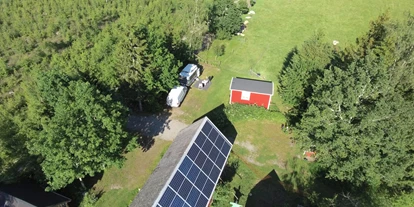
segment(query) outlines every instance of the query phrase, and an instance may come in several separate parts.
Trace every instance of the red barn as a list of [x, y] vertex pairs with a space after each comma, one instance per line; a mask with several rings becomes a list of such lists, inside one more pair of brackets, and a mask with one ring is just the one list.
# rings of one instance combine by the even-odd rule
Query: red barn
[[274, 89], [273, 82], [269, 81], [255, 80], [251, 79], [239, 78], [232, 78], [230, 86], [231, 95], [230, 96], [230, 104], [234, 103], [249, 104], [254, 104], [264, 107], [269, 110], [271, 98], [273, 94]]

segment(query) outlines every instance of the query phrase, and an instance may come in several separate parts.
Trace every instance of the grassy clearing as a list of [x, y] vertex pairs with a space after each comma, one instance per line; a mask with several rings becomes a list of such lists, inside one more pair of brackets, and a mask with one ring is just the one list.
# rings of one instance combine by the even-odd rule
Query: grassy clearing
[[[289, 135], [285, 134], [281, 129], [280, 123], [276, 123], [272, 121], [245, 121], [234, 123], [236, 129], [238, 133], [233, 151], [243, 157], [248, 158], [255, 158], [251, 161], [257, 162], [257, 165], [274, 165], [275, 167], [284, 168], [282, 163], [278, 163], [278, 160], [286, 160], [290, 153], [295, 149], [289, 138]], [[248, 154], [245, 154], [246, 151], [240, 149], [247, 149]]]
[[[203, 94], [209, 97], [209, 102], [215, 102], [228, 103], [227, 93], [223, 93], [230, 83], [230, 77], [235, 76], [258, 78], [250, 70], [261, 74], [261, 78], [277, 82], [277, 78], [287, 55], [293, 48], [300, 45], [318, 31], [323, 31], [327, 43], [338, 39], [340, 48], [355, 43], [355, 39], [365, 33], [369, 27], [369, 22], [375, 19], [381, 14], [388, 11], [391, 17], [398, 18], [402, 17], [405, 10], [414, 10], [411, 0], [398, 1], [380, 0], [370, 0], [362, 1], [356, 0], [344, 1], [316, 0], [312, 1], [294, 0], [269, 0], [267, 1], [260, 1], [252, 8], [256, 13], [249, 21], [244, 37], [238, 36], [229, 41], [215, 41], [212, 45], [224, 44], [226, 48], [225, 55], [216, 58], [213, 50], [207, 51], [200, 54], [200, 60], [204, 63], [217, 66], [221, 72], [214, 71], [217, 79], [213, 81], [216, 86], [208, 93]], [[272, 102], [282, 111], [286, 111], [286, 108], [276, 94]], [[209, 107], [201, 106], [202, 112]]]
[[123, 167], [121, 168], [114, 167], [106, 170], [102, 178], [95, 185], [93, 190], [95, 194], [103, 193], [97, 202], [96, 206], [128, 206], [130, 202], [132, 202], [138, 191], [138, 189], [142, 188], [148, 178], [157, 165], [165, 151], [167, 150], [171, 142], [160, 140], [156, 140], [154, 144], [147, 152], [137, 149], [127, 154], [126, 155], [126, 161]]
[[[340, 42], [339, 46], [344, 47], [354, 42], [357, 37], [365, 33], [369, 26], [369, 21], [376, 19], [381, 13], [389, 11], [391, 17], [398, 18], [402, 16], [404, 11], [409, 10], [414, 11], [411, 0], [390, 1], [386, 0], [333, 0], [315, 0], [311, 1], [297, 0], [263, 0], [258, 2], [252, 9], [257, 13], [250, 20], [244, 37], [235, 37], [230, 41], [215, 41], [213, 45], [222, 44], [226, 46], [225, 55], [216, 58], [213, 51], [206, 51], [199, 54], [204, 70], [202, 77], [213, 76], [212, 84], [208, 91], [191, 89], [180, 109], [177, 118], [187, 123], [191, 123], [196, 119], [222, 104], [229, 104], [229, 88], [231, 77], [259, 78], [249, 70], [262, 74], [260, 78], [274, 81], [277, 86], [277, 78], [287, 54], [295, 47], [300, 45], [317, 31], [324, 31], [326, 41], [331, 42], [336, 39]], [[285, 191], [286, 199], [295, 202], [297, 198], [302, 196], [301, 189], [308, 184], [309, 170], [309, 163], [294, 157], [300, 153], [298, 149], [290, 143], [289, 135], [282, 132], [280, 126], [284, 120], [236, 120], [232, 121], [238, 135], [231, 155], [240, 158], [240, 166], [231, 183], [232, 187], [239, 188], [241, 192], [240, 203], [244, 206], [248, 201], [249, 193], [268, 195], [268, 192], [254, 191], [256, 185], [270, 173], [274, 170], [283, 185], [278, 191]], [[128, 154], [126, 164], [122, 169], [113, 168], [107, 170], [102, 178], [95, 186], [95, 192], [104, 191], [96, 206], [126, 206], [134, 197], [138, 189], [142, 187], [151, 172], [161, 158], [160, 154], [168, 148], [169, 142], [157, 140], [154, 146], [146, 153], [137, 150]], [[271, 108], [284, 112], [288, 111], [288, 106], [284, 106], [276, 90], [272, 100]], [[314, 184], [319, 192], [332, 193], [332, 190], [319, 183]]]
[[[354, 43], [356, 38], [362, 35], [368, 30], [370, 21], [374, 20], [381, 14], [388, 11], [392, 18], [401, 18], [406, 10], [414, 11], [411, 0], [396, 1], [382, 0], [367, 0], [363, 1], [355, 0], [344, 1], [338, 0], [316, 0], [312, 1], [294, 0], [261, 0], [252, 8], [256, 13], [250, 20], [244, 37], [238, 36], [229, 41], [216, 40], [211, 48], [215, 45], [225, 45], [226, 49], [224, 56], [216, 57], [213, 50], [205, 51], [199, 54], [200, 60], [204, 67], [204, 77], [214, 76], [211, 88], [207, 91], [192, 89], [186, 98], [181, 108], [182, 112], [179, 118], [189, 123], [218, 106], [222, 104], [228, 104], [229, 98], [229, 86], [232, 77], [260, 78], [273, 81], [277, 87], [277, 79], [288, 53], [295, 47], [299, 46], [317, 32], [322, 31], [328, 43], [338, 39], [340, 48]], [[304, 188], [310, 189], [327, 196], [332, 196], [333, 190], [319, 182], [310, 183], [310, 176], [309, 163], [297, 157], [301, 154], [298, 148], [291, 143], [289, 136], [280, 130], [283, 119], [269, 120], [238, 120], [231, 120], [237, 132], [237, 136], [232, 155], [240, 158], [240, 165], [236, 174], [230, 184], [235, 189], [240, 188], [242, 195], [239, 201], [243, 206], [247, 204], [252, 205], [248, 200], [250, 192], [266, 195], [266, 192], [254, 191], [256, 185], [270, 173], [274, 171], [277, 178], [281, 180], [278, 185], [282, 186], [275, 191], [285, 191], [285, 198], [280, 198], [288, 203], [297, 204], [304, 195]], [[275, 91], [272, 101], [271, 109], [287, 112], [288, 108]], [[260, 72], [261, 78], [254, 74]]]

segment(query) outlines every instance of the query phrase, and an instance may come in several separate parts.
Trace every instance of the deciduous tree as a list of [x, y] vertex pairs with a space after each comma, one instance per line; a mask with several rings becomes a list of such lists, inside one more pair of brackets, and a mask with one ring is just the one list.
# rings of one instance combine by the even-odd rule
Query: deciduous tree
[[[413, 17], [409, 15], [406, 20], [398, 23], [383, 21], [383, 17], [374, 24], [367, 36], [359, 40], [376, 42], [372, 44], [359, 42], [359, 49], [336, 53], [332, 56], [317, 56], [323, 58], [331, 59], [329, 67], [323, 70], [313, 79], [299, 79], [295, 85], [310, 87], [309, 93], [304, 93], [292, 96], [292, 100], [299, 100], [306, 97], [306, 103], [302, 109], [300, 121], [297, 126], [297, 137], [304, 148], [316, 147], [317, 151], [318, 162], [328, 177], [337, 180], [349, 182], [357, 186], [367, 185], [373, 187], [386, 186], [396, 188], [400, 188], [413, 185], [414, 175], [412, 170], [414, 166], [414, 145], [413, 141], [414, 107], [412, 103], [412, 96], [414, 74], [413, 61], [413, 49], [414, 36], [412, 31]], [[288, 86], [288, 79], [282, 79], [283, 86]], [[314, 65], [318, 65], [318, 59], [314, 58]], [[294, 58], [292, 63], [298, 60]], [[313, 59], [309, 59], [310, 65]], [[298, 75], [302, 76], [299, 70]]]
[[110, 166], [121, 164], [123, 159], [122, 154], [125, 143], [129, 141], [126, 133], [123, 129], [123, 123], [125, 111], [121, 104], [112, 100], [110, 96], [101, 94], [96, 88], [87, 82], [73, 80], [61, 73], [54, 71], [42, 74], [37, 83], [39, 96], [43, 110], [39, 110], [38, 119], [39, 125], [37, 137], [30, 137], [29, 147], [31, 154], [38, 155], [41, 159], [41, 166], [51, 189], [59, 189], [71, 183], [75, 179], [79, 179], [89, 175], [93, 176], [94, 174], [103, 170]]

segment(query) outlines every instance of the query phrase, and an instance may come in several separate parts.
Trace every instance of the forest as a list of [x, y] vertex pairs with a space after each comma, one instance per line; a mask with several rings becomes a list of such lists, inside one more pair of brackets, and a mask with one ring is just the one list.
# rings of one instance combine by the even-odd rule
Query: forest
[[32, 0], [14, 1], [0, 1], [0, 111], [1, 117], [0, 136], [0, 182], [6, 183], [29, 177], [47, 185], [49, 190], [61, 189], [75, 180], [94, 174], [114, 165], [122, 165], [123, 153], [136, 147], [137, 139], [127, 133], [124, 128], [126, 117], [131, 110], [143, 110], [151, 112], [161, 110], [167, 93], [177, 83], [178, 69], [186, 63], [195, 61], [194, 55], [202, 46], [204, 34], [208, 32], [215, 34], [220, 38], [228, 38], [240, 27], [242, 9], [247, 7], [245, 3], [237, 4], [230, 0], [213, 1], [209, 0], [145, 0], [131, 1], [127, 0], [87, 1], [36, 1]]
[[[406, 192], [411, 193], [414, 179], [414, 145], [413, 141], [414, 109], [414, 52], [414, 16], [407, 14], [403, 21], [390, 20], [388, 14], [384, 14], [370, 24], [370, 30], [349, 47], [342, 48], [322, 41], [324, 35], [319, 33], [304, 43], [302, 47], [296, 48], [289, 54], [286, 67], [281, 71], [279, 88], [282, 98], [293, 106], [288, 115], [289, 122], [295, 129], [295, 138], [303, 149], [314, 149], [317, 153], [317, 163], [314, 170], [317, 177], [326, 178], [332, 182], [337, 182], [354, 195], [337, 200], [331, 204], [342, 205], [356, 203], [363, 206], [391, 205], [387, 200], [390, 195], [402, 195]], [[412, 195], [404, 198], [407, 203], [413, 200]], [[366, 201], [367, 197], [375, 201]]]
[[[211, 45], [211, 36], [221, 41], [212, 62], [225, 53], [224, 41], [234, 38], [243, 23], [242, 15], [248, 12], [250, 6], [245, 1], [221, 0], [83, 0], [63, 1], [5, 0], [0, 3], [0, 183], [12, 183], [28, 179], [38, 183], [48, 191], [63, 189], [75, 181], [93, 176], [114, 166], [121, 167], [125, 160], [125, 154], [139, 147], [140, 138], [125, 129], [127, 118], [131, 113], [142, 111], [153, 113], [163, 110], [168, 91], [177, 84], [178, 71], [188, 63], [198, 63], [198, 53]], [[351, 194], [333, 198], [318, 198], [310, 206], [385, 206], [413, 202], [414, 170], [414, 62], [414, 17], [408, 14], [399, 20], [392, 19], [385, 13], [370, 24], [369, 30], [350, 45], [333, 45], [324, 38], [324, 33], [318, 31], [300, 46], [295, 47], [287, 56], [283, 66], [270, 66], [283, 69], [268, 72], [278, 79], [278, 95], [289, 110], [274, 119], [286, 119], [293, 132], [292, 139], [304, 150], [312, 149], [317, 152], [317, 161], [311, 165], [312, 176]], [[232, 199], [230, 183], [222, 183], [216, 188], [217, 206]], [[233, 114], [244, 114], [234, 109]], [[249, 59], [255, 56], [249, 53]], [[310, 193], [306, 199], [311, 200]]]

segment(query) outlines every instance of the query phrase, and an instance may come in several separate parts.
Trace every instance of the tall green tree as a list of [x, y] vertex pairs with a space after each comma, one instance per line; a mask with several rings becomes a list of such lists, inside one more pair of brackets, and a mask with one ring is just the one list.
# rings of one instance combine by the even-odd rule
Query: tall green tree
[[318, 162], [327, 172], [328, 177], [343, 181], [348, 181], [357, 185], [368, 184], [375, 186], [383, 184], [391, 186], [403, 186], [409, 184], [412, 176], [409, 170], [414, 165], [412, 150], [413, 146], [411, 142], [413, 131], [410, 127], [414, 122], [410, 116], [414, 115], [414, 108], [410, 102], [403, 99], [400, 95], [388, 90], [390, 85], [384, 72], [379, 71], [384, 69], [381, 65], [368, 63], [369, 60], [365, 60], [354, 64], [346, 69], [334, 68], [330, 70], [326, 70], [322, 79], [318, 80], [314, 87], [314, 93], [311, 98], [309, 108], [304, 114], [298, 127], [299, 131], [298, 136], [304, 146], [315, 146], [318, 150]]
[[[168, 90], [176, 84], [177, 69], [192, 58], [194, 51], [200, 48], [204, 35], [208, 30], [209, 14], [213, 0], [163, 0], [109, 1], [93, 0], [87, 1], [77, 0], [68, 2], [64, 0], [47, 1], [23, 0], [21, 1], [0, 1], [0, 55], [0, 114], [4, 115], [7, 122], [2, 127], [2, 141], [1, 158], [4, 166], [16, 175], [20, 173], [15, 169], [23, 169], [22, 166], [30, 166], [34, 158], [44, 156], [38, 153], [34, 156], [27, 156], [27, 145], [34, 153], [34, 144], [46, 139], [46, 135], [39, 136], [40, 132], [48, 135], [57, 130], [48, 125], [60, 121], [55, 115], [55, 109], [63, 110], [61, 104], [57, 108], [56, 102], [69, 97], [74, 100], [75, 89], [88, 84], [92, 91], [87, 98], [96, 100], [101, 105], [108, 104], [108, 109], [120, 107], [114, 100], [133, 106], [137, 105], [136, 101], [141, 101], [147, 110], [160, 109], [163, 105]], [[56, 69], [67, 76], [48, 76], [50, 80], [40, 78], [35, 73], [43, 74]], [[51, 90], [40, 92], [39, 85], [49, 83]], [[21, 163], [20, 167], [11, 169], [11, 163]], [[114, 125], [122, 119], [115, 115]], [[15, 147], [20, 147], [19, 155], [15, 156], [16, 151]], [[111, 100], [106, 99], [106, 94], [110, 94]], [[108, 117], [112, 112], [106, 111]], [[75, 87], [75, 81], [80, 84]], [[67, 116], [74, 115], [67, 112]], [[28, 157], [31, 159], [19, 159]]]
[[[24, 161], [28, 161], [29, 156], [25, 144], [26, 140], [25, 136], [19, 133], [18, 126], [13, 122], [12, 118], [5, 114], [6, 111], [2, 108], [0, 108], [0, 120], [1, 118], [0, 127], [0, 182], [8, 182], [15, 181], [15, 179], [26, 172], [28, 168], [32, 167], [29, 162], [23, 163]], [[20, 170], [14, 170], [20, 167]]]
[[318, 33], [309, 40], [305, 41], [301, 48], [292, 50], [286, 60], [285, 65], [279, 77], [280, 86], [279, 87], [279, 91], [284, 101], [295, 106], [303, 104], [312, 93], [312, 85], [330, 64], [333, 56], [333, 48], [322, 40], [324, 36], [322, 33]]
[[325, 70], [311, 82], [301, 81], [297, 83], [311, 87], [310, 93], [302, 96], [307, 102], [301, 112], [301, 119], [297, 126], [297, 137], [304, 148], [315, 147], [317, 151], [318, 162], [328, 177], [336, 180], [345, 181], [356, 186], [362, 186], [367, 185], [373, 187], [385, 186], [400, 189], [404, 187], [413, 185], [414, 177], [413, 169], [414, 165], [414, 144], [413, 140], [414, 109], [412, 95], [414, 75], [412, 42], [414, 42], [414, 36], [412, 31], [413, 17], [409, 16], [403, 22], [389, 22], [383, 17], [373, 23], [370, 31], [359, 41], [368, 41], [368, 43], [358, 42], [358, 46], [344, 52], [335, 53], [331, 58], [329, 67]]
[[126, 109], [122, 107], [120, 103], [113, 101], [110, 96], [101, 94], [96, 88], [87, 82], [73, 80], [61, 73], [53, 71], [47, 73], [43, 73], [39, 78], [37, 83], [40, 101], [39, 105], [41, 105], [38, 116], [37, 137], [30, 137], [28, 148], [32, 154], [37, 155], [41, 158], [41, 166], [51, 190], [52, 189], [59, 189], [73, 182], [74, 179], [81, 179], [87, 175], [93, 176], [96, 172], [100, 172], [110, 166], [122, 164], [123, 159], [122, 154], [125, 144], [129, 141], [126, 133], [123, 129], [123, 122]]
[[238, 6], [239, 5], [232, 0], [219, 0], [214, 2], [211, 10], [210, 19], [211, 23], [210, 24], [210, 31], [216, 34], [218, 39], [229, 39], [239, 31], [243, 23], [241, 16], [242, 13]]

